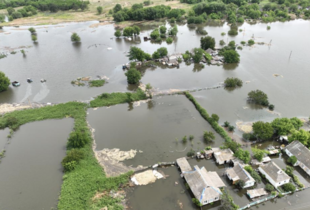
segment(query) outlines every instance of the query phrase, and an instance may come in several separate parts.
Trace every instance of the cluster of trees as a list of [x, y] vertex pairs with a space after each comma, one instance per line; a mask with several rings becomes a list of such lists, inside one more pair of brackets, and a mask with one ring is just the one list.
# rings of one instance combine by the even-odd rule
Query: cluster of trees
[[30, 6], [35, 8], [38, 10], [43, 11], [47, 11], [56, 12], [60, 10], [62, 11], [69, 10], [79, 10], [77, 9], [85, 10], [87, 7], [89, 3], [88, 1], [74, 0], [56, 0], [58, 1], [50, 0], [43, 0], [39, 1], [35, 0], [26, 0], [28, 1], [22, 0], [15, 0], [11, 1], [2, 1], [0, 4], [0, 9], [14, 8], [17, 7], [26, 6]]
[[211, 55], [206, 52], [206, 51], [201, 48], [194, 48], [192, 53], [188, 51], [187, 51], [183, 54], [182, 55], [183, 58], [185, 62], [189, 62], [193, 60], [194, 63], [199, 63], [201, 62], [203, 58], [204, 58], [209, 64], [212, 58]]
[[10, 84], [10, 80], [9, 79], [4, 73], [0, 71], [0, 92], [6, 91], [8, 88]]
[[122, 33], [120, 30], [115, 30], [117, 31], [113, 34], [118, 38], [121, 36], [128, 36], [139, 35], [141, 30], [140, 27], [136, 26], [127, 26], [129, 27], [125, 27], [123, 30], [123, 34]]
[[26, 17], [34, 15], [38, 14], [37, 13], [37, 9], [34, 7], [30, 5], [26, 6], [21, 9], [18, 9], [17, 11], [13, 8], [11, 7], [7, 8], [7, 11], [9, 16], [9, 20], [12, 21], [14, 19], [23, 18], [21, 17]]
[[158, 49], [157, 48], [157, 52], [156, 50], [152, 55], [153, 60], [154, 59], [158, 59], [168, 55], [168, 52], [166, 47], [162, 47]]
[[262, 161], [265, 156], [265, 155], [269, 153], [268, 151], [259, 149], [256, 147], [251, 149], [253, 150], [252, 151], [254, 155], [254, 158], [258, 160], [260, 162]]
[[230, 142], [225, 142], [225, 144], [224, 148], [229, 148], [234, 152], [234, 156], [238, 158], [243, 161], [245, 162], [243, 163], [249, 163], [251, 159], [251, 155], [250, 155], [249, 151], [245, 150], [242, 149], [240, 144], [237, 143], [233, 141], [228, 141]]
[[274, 135], [278, 136], [283, 135], [287, 135], [292, 134], [288, 137], [290, 142], [296, 140], [300, 141], [303, 145], [310, 146], [310, 133], [302, 129], [299, 129], [303, 126], [303, 122], [299, 119], [295, 117], [290, 119], [288, 118], [278, 118], [274, 119], [271, 123], [267, 122], [258, 121], [258, 122], [253, 123], [253, 133], [245, 135], [243, 137], [249, 140], [255, 140], [257, 139], [264, 140], [262, 141], [271, 139]]
[[239, 78], [235, 78], [231, 77], [233, 78], [228, 78], [224, 81], [225, 87], [230, 88], [241, 87], [243, 84], [242, 80], [238, 79]]
[[262, 180], [260, 175], [249, 165], [247, 166], [244, 167], [244, 168], [246, 171], [250, 173], [250, 174], [254, 179], [257, 183], [261, 183]]
[[[248, 102], [249, 102], [260, 105], [265, 106], [267, 106], [272, 105], [270, 104], [269, 103], [267, 94], [260, 90], [253, 90], [248, 93]], [[274, 105], [270, 106], [270, 109], [274, 109]]]
[[185, 14], [185, 10], [181, 9], [171, 9], [171, 7], [170, 6], [160, 5], [157, 6], [144, 8], [142, 4], [134, 4], [130, 9], [128, 8], [122, 8], [120, 4], [116, 4], [114, 8], [109, 12], [113, 14], [114, 21], [119, 22], [121, 22], [127, 20], [135, 20], [139, 21], [144, 20], [154, 20], [162, 18], [181, 18], [181, 16]]
[[152, 55], [152, 56], [149, 54], [144, 52], [144, 51], [137, 47], [131, 47], [129, 51], [129, 52], [128, 56], [130, 60], [135, 60], [142, 61], [154, 59], [158, 59], [160, 58], [168, 55], [168, 51], [166, 47], [162, 47], [156, 50]]

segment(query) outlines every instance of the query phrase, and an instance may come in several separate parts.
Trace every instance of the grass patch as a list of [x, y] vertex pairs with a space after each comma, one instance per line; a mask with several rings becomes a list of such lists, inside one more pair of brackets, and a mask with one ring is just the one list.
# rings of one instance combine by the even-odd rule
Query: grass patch
[[144, 92], [140, 89], [139, 88], [136, 92], [132, 93], [126, 92], [128, 93], [104, 93], [100, 95], [90, 102], [90, 106], [92, 107], [96, 107], [109, 106], [122, 103], [126, 103], [134, 101], [143, 100], [147, 99], [147, 97]]
[[100, 87], [104, 85], [105, 84], [105, 80], [93, 80], [89, 81], [89, 86], [92, 87]]

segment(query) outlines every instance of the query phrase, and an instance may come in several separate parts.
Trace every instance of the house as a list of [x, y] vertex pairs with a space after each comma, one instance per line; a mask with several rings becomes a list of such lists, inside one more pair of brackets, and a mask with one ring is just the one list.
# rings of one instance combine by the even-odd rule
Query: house
[[235, 185], [239, 180], [243, 180], [245, 182], [245, 186], [242, 188], [247, 188], [253, 186], [255, 183], [255, 181], [248, 172], [244, 169], [240, 163], [238, 163], [232, 168], [230, 168], [226, 170], [226, 174], [229, 180], [231, 180]]
[[290, 177], [277, 165], [273, 162], [271, 162], [269, 163], [261, 166], [257, 169], [264, 175], [265, 175], [266, 179], [268, 179], [271, 184], [277, 188], [278, 187], [284, 184], [289, 183], [290, 179]]
[[217, 163], [220, 165], [231, 162], [231, 161], [234, 157], [234, 153], [229, 149], [221, 149], [217, 151], [213, 154], [215, 158]]
[[264, 165], [262, 164], [267, 163], [271, 161], [271, 158], [268, 156], [264, 157], [263, 157], [262, 161], [260, 163], [257, 159], [253, 159], [251, 162], [252, 165]]
[[298, 141], [294, 141], [287, 146], [286, 145], [285, 151], [286, 153], [289, 157], [294, 156], [297, 158], [297, 162], [293, 165], [296, 166], [300, 166], [309, 176], [310, 174], [310, 150], [300, 142]]
[[208, 172], [204, 167], [200, 168], [198, 166], [194, 166], [194, 171], [184, 172], [183, 174], [186, 181], [189, 187], [193, 193], [196, 199], [199, 200], [202, 205], [205, 205], [220, 200], [221, 195], [222, 193], [220, 189], [221, 187], [225, 187], [225, 185], [219, 176], [216, 172]]

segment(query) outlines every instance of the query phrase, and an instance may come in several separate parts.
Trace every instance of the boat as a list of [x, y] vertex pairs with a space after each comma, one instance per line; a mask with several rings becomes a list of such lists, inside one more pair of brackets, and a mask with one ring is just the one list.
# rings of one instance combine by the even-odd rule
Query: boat
[[32, 79], [28, 78], [27, 77], [27, 82], [30, 83], [34, 82], [33, 81]]
[[12, 82], [12, 84], [15, 88], [16, 87], [20, 86], [20, 83], [16, 81]]

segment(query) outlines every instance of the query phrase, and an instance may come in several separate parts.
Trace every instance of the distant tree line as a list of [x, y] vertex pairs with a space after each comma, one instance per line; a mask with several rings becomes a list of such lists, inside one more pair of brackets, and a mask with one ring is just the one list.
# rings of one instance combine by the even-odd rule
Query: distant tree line
[[10, 1], [4, 1], [0, 3], [0, 9], [14, 8], [16, 7], [27, 6], [31, 6], [41, 11], [47, 11], [56, 12], [60, 10], [62, 11], [71, 10], [80, 10], [78, 9], [84, 10], [86, 9], [89, 3], [88, 1], [74, 0], [39, 0], [41, 1], [33, 0], [14, 0]]
[[185, 14], [185, 10], [181, 9], [171, 9], [171, 7], [170, 6], [160, 5], [157, 6], [144, 8], [143, 4], [134, 4], [130, 9], [128, 8], [124, 8], [119, 4], [118, 4], [109, 12], [113, 14], [114, 21], [119, 22], [125, 21], [128, 20], [134, 20], [138, 21], [145, 20], [153, 20], [163, 18], [178, 18]]

